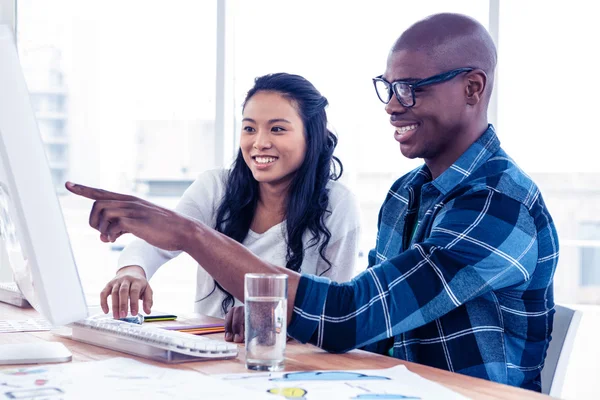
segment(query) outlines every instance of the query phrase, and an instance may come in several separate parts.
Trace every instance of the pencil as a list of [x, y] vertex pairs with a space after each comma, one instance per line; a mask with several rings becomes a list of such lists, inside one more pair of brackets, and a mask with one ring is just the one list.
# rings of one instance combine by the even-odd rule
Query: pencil
[[221, 324], [214, 324], [192, 325], [183, 325], [175, 326], [161, 327], [162, 329], [171, 330], [175, 330], [179, 331], [193, 329], [202, 329], [219, 328], [223, 328], [224, 330], [224, 324], [220, 323]]

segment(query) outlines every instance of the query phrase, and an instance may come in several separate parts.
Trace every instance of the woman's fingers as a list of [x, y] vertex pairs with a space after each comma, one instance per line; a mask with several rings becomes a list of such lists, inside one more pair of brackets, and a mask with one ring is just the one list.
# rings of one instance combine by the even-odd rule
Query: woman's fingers
[[120, 318], [119, 313], [120, 308], [119, 301], [119, 294], [120, 284], [119, 284], [114, 283], [112, 287], [111, 294], [111, 300], [112, 306], [113, 318], [117, 319]]
[[112, 282], [111, 280], [104, 288], [101, 292], [100, 295], [100, 304], [103, 312], [106, 314], [109, 312], [109, 308], [107, 300], [112, 291]]
[[153, 300], [153, 292], [145, 278], [129, 275], [115, 277], [111, 280], [100, 293], [100, 304], [104, 313], [109, 313], [108, 296], [111, 296], [112, 309], [114, 319], [125, 318], [130, 308], [132, 315], [136, 315], [139, 311], [139, 300], [143, 300], [144, 311], [149, 315]]
[[133, 315], [137, 315], [138, 313], [138, 306], [140, 298], [140, 296], [142, 292], [142, 286], [140, 282], [136, 281], [135, 281], [131, 284], [129, 292], [129, 301], [131, 313]]
[[144, 311], [147, 315], [151, 313], [151, 308], [153, 304], [153, 291], [148, 283], [146, 283], [146, 285], [145, 289], [143, 293], [143, 307]]
[[118, 292], [119, 315], [119, 318], [125, 318], [128, 312], [130, 283], [130, 282], [126, 280], [121, 283]]

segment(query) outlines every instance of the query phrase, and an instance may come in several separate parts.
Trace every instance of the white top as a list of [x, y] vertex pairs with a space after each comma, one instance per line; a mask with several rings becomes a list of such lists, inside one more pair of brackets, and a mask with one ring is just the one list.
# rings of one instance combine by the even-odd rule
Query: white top
[[[354, 274], [354, 266], [358, 251], [360, 228], [360, 215], [356, 198], [344, 185], [336, 181], [330, 181], [328, 185], [329, 193], [329, 208], [332, 213], [325, 216], [325, 224], [332, 235], [325, 253], [332, 266], [327, 272], [329, 267], [319, 254], [319, 244], [308, 248], [307, 243], [313, 236], [307, 231], [303, 239], [305, 253], [300, 273], [325, 276], [334, 281], [342, 282], [350, 280]], [[203, 172], [184, 193], [175, 210], [180, 213], [198, 220], [211, 227], [215, 227], [217, 211], [224, 195], [228, 169], [217, 169]], [[250, 231], [242, 244], [260, 258], [272, 264], [285, 267], [287, 250], [287, 237], [286, 220], [261, 234]], [[140, 239], [136, 239], [122, 251], [118, 263], [118, 269], [132, 265], [142, 266], [149, 281], [159, 267], [181, 253], [161, 250]], [[224, 293], [216, 287], [211, 276], [199, 265], [198, 267], [195, 312], [211, 316], [223, 318], [222, 302], [225, 298]], [[243, 305], [236, 298], [234, 306]]]

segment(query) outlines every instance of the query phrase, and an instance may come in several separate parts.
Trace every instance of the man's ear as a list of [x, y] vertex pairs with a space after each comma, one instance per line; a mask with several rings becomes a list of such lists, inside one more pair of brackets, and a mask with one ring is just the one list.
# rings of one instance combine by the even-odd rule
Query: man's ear
[[465, 88], [466, 100], [468, 104], [473, 106], [479, 103], [484, 96], [486, 86], [487, 82], [487, 76], [484, 71], [478, 69], [468, 73], [466, 76], [466, 80], [467, 84]]

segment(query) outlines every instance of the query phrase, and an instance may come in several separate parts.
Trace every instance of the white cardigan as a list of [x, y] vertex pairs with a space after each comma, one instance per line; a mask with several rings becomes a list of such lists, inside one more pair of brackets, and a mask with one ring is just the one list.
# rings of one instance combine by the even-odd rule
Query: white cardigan
[[[303, 240], [305, 251], [301, 272], [307, 274], [314, 274], [327, 277], [335, 281], [342, 282], [350, 280], [354, 274], [354, 266], [358, 250], [360, 227], [360, 215], [356, 198], [344, 185], [336, 181], [332, 181], [328, 184], [329, 194], [329, 208], [332, 213], [325, 216], [325, 223], [332, 235], [325, 253], [332, 265], [330, 269], [318, 252], [320, 243], [309, 248], [307, 244], [312, 236], [309, 232], [304, 234]], [[185, 192], [175, 209], [177, 212], [198, 220], [211, 227], [216, 226], [216, 212], [224, 195], [228, 169], [217, 169], [203, 172]], [[250, 231], [242, 244], [263, 260], [272, 264], [285, 267], [287, 250], [287, 235], [286, 222], [284, 221], [261, 234]], [[143, 268], [149, 281], [160, 266], [181, 253], [161, 250], [140, 239], [136, 239], [122, 251], [118, 263], [118, 268], [137, 264]], [[195, 312], [203, 314], [223, 318], [222, 305], [225, 296], [221, 290], [215, 288], [215, 280], [198, 264]], [[236, 298], [235, 305], [243, 305]]]

